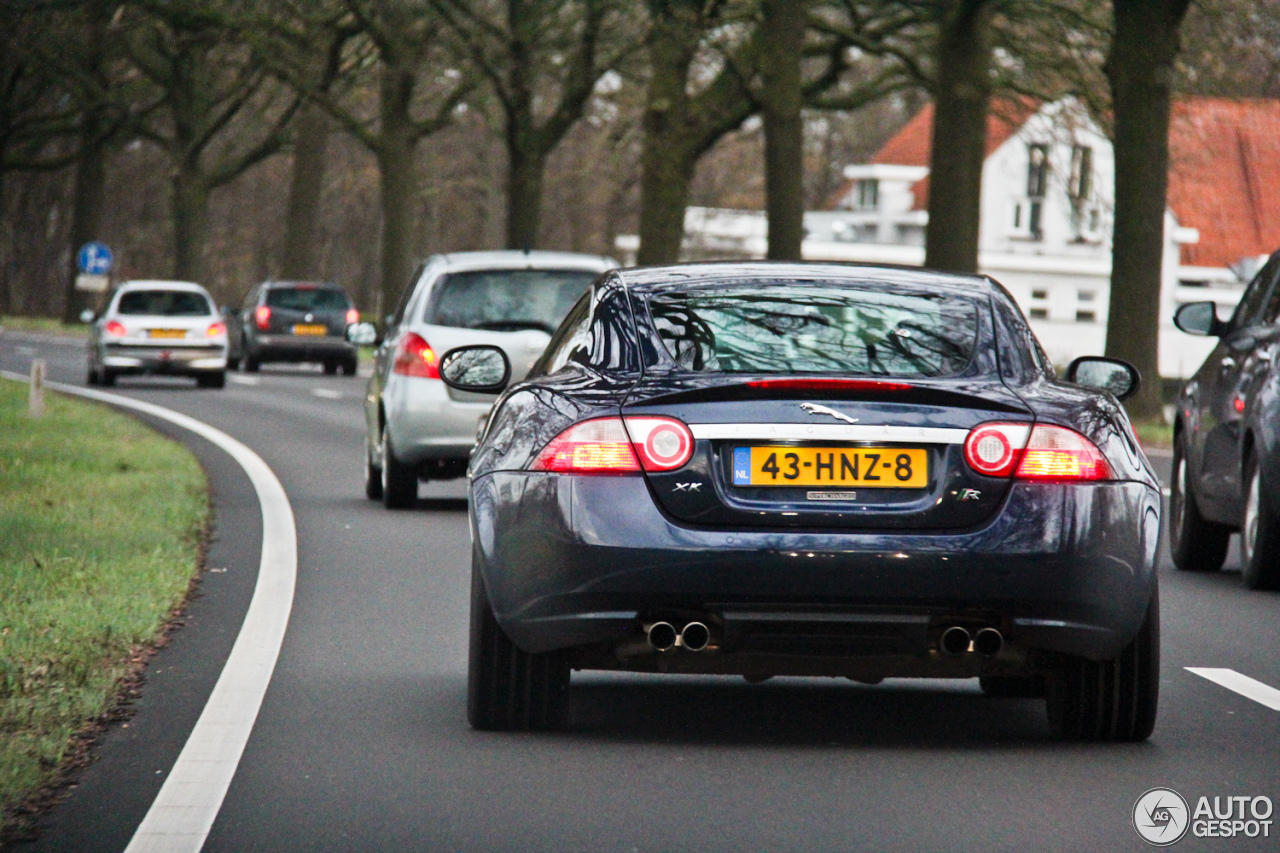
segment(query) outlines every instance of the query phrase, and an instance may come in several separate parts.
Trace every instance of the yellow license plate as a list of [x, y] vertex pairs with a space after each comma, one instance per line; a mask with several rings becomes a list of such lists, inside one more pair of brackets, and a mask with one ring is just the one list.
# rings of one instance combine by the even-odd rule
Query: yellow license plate
[[293, 326], [292, 331], [294, 335], [323, 335], [327, 334], [327, 326], [320, 324], [309, 325], [305, 324], [298, 324]]
[[151, 329], [149, 332], [149, 337], [155, 339], [181, 339], [186, 337], [187, 333], [185, 330], [167, 329]]
[[759, 446], [733, 448], [733, 484], [740, 486], [841, 486], [869, 488], [881, 487], [918, 489], [926, 487], [928, 480], [928, 451], [919, 448], [879, 447], [826, 447]]

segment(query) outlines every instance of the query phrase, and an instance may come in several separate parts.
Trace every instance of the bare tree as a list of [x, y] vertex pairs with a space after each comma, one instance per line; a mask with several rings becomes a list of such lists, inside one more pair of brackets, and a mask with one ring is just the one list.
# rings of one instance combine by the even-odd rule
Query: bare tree
[[1138, 417], [1158, 416], [1161, 405], [1158, 357], [1159, 313], [1169, 153], [1168, 146], [1174, 67], [1180, 48], [1180, 28], [1191, 0], [1115, 0], [1113, 40], [1105, 69], [1112, 88], [1115, 120], [1116, 203], [1113, 238], [1110, 307], [1107, 328], [1107, 355], [1130, 361], [1149, 380], [1127, 406]]

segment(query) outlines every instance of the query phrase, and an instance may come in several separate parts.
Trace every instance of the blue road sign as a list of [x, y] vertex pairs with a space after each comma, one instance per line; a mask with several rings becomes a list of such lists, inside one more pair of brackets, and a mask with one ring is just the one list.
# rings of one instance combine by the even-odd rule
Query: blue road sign
[[93, 241], [82, 246], [78, 252], [77, 261], [79, 270], [83, 273], [93, 275], [105, 275], [110, 272], [113, 264], [113, 255], [108, 246], [101, 242]]

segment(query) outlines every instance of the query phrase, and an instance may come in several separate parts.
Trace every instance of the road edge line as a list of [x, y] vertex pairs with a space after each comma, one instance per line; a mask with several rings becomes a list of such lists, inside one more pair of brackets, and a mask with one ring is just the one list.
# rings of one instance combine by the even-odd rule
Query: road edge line
[[[260, 503], [263, 526], [260, 564], [254, 593], [236, 640], [214, 688], [169, 775], [126, 849], [126, 853], [199, 853], [219, 811], [251, 733], [280, 652], [292, 608], [297, 570], [297, 537], [293, 511], [282, 485], [267, 464], [250, 448], [225, 433], [190, 416], [157, 405], [119, 395], [52, 382], [45, 385], [49, 389], [152, 415], [203, 437], [230, 455], [248, 475]], [[0, 375], [25, 382], [28, 377], [1, 370]]]
[[1229, 668], [1183, 667], [1188, 671], [1273, 710], [1280, 711], [1280, 690]]

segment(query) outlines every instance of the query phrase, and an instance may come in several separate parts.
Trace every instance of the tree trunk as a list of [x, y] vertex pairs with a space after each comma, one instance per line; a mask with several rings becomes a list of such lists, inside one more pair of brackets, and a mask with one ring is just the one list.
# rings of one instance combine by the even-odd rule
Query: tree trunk
[[1111, 87], [1115, 120], [1115, 216], [1109, 314], [1105, 354], [1131, 362], [1144, 377], [1140, 393], [1126, 403], [1133, 417], [1154, 417], [1160, 414], [1162, 399], [1158, 360], [1159, 321], [1168, 165], [1168, 142], [1174, 62], [1179, 50], [1179, 29], [1190, 0], [1116, 0], [1114, 7], [1114, 31], [1112, 44], [1105, 68]]
[[545, 155], [519, 143], [517, 130], [508, 129], [508, 167], [506, 245], [507, 249], [528, 250], [536, 248], [540, 223], [540, 208], [545, 167]]
[[375, 154], [379, 168], [382, 238], [381, 305], [387, 310], [397, 304], [400, 293], [408, 285], [413, 266], [410, 242], [417, 182], [415, 151], [417, 137], [410, 114], [414, 82], [413, 72], [384, 68], [380, 96], [381, 134]]
[[80, 156], [77, 163], [74, 182], [72, 220], [70, 230], [70, 270], [66, 278], [62, 315], [63, 322], [68, 324], [77, 323], [82, 310], [92, 307], [98, 299], [97, 295], [75, 289], [75, 281], [79, 272], [77, 265], [77, 254], [81, 246], [100, 237], [105, 187], [105, 168], [106, 152], [98, 124], [100, 118], [92, 110], [87, 112], [80, 136]]
[[298, 280], [314, 277], [319, 273], [319, 264], [314, 240], [315, 224], [319, 214], [325, 174], [329, 120], [319, 107], [308, 104], [301, 111], [297, 119], [295, 148], [291, 182], [286, 215], [282, 275], [285, 279]]
[[952, 272], [977, 272], [982, 171], [985, 158], [986, 120], [990, 96], [990, 0], [953, 0], [949, 2], [940, 25], [936, 54], [935, 110], [932, 139], [925, 266]]
[[209, 190], [205, 179], [195, 164], [188, 161], [179, 165], [173, 179], [172, 190], [173, 205], [175, 276], [178, 280], [194, 282], [207, 286], [204, 250], [206, 245]]
[[763, 24], [769, 36], [764, 42], [762, 61], [763, 95], [763, 122], [765, 137], [765, 168], [768, 239], [767, 257], [772, 260], [800, 260], [804, 231], [802, 88], [802, 54], [806, 24], [807, 3], [802, 0], [763, 0]]

